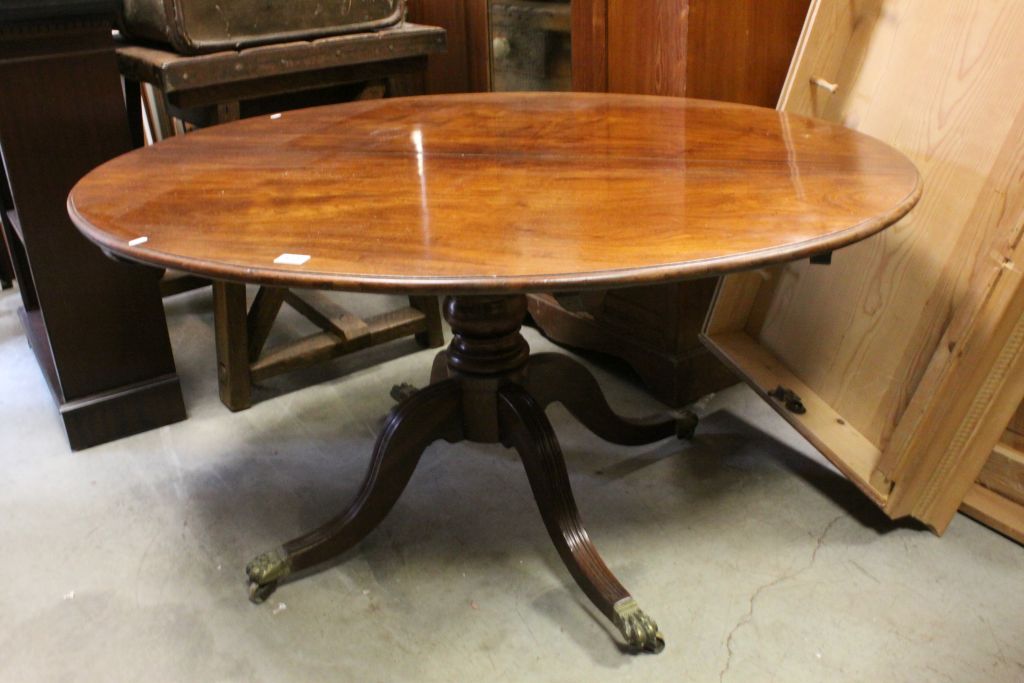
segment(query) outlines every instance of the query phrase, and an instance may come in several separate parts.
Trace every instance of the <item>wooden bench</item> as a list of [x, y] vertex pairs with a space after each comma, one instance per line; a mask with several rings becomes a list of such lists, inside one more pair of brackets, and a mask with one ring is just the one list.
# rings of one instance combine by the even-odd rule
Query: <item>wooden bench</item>
[[[406, 23], [387, 30], [257, 47], [196, 56], [185, 56], [150, 46], [120, 43], [117, 53], [133, 125], [133, 142], [140, 147], [145, 141], [142, 107], [145, 100], [151, 139], [156, 140], [189, 130], [257, 115], [353, 99], [422, 94], [427, 56], [445, 50], [445, 31], [440, 28]], [[307, 294], [269, 287], [260, 288], [251, 306], [247, 306], [245, 286], [237, 283], [217, 282], [213, 283], [216, 344], [221, 401], [234, 412], [251, 406], [253, 383], [403, 337], [414, 336], [422, 347], [440, 347], [443, 343], [440, 313], [436, 297], [409, 297], [411, 305], [364, 320], [341, 309], [328, 313]], [[320, 332], [264, 352], [264, 346], [282, 305], [286, 304], [320, 328]], [[169, 295], [204, 283], [193, 278], [171, 278], [164, 281], [163, 292]]]

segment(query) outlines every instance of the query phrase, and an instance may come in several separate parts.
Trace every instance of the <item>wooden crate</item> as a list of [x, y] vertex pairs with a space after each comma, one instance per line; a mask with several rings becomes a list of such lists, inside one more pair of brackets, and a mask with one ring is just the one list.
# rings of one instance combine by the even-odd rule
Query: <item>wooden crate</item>
[[[742, 376], [891, 517], [915, 516], [941, 534], [969, 492], [1024, 395], [1024, 184], [1024, 90], [1018, 82], [1024, 70], [1024, 4], [1016, 0], [970, 0], [936, 3], [913, 0], [814, 0], [778, 105], [783, 110], [833, 120], [886, 141], [916, 161], [924, 180], [924, 198], [909, 216], [882, 234], [835, 254], [831, 266], [804, 263], [727, 277], [721, 283], [702, 335], [709, 348]], [[780, 385], [798, 392], [808, 411], [795, 415], [767, 394]]]

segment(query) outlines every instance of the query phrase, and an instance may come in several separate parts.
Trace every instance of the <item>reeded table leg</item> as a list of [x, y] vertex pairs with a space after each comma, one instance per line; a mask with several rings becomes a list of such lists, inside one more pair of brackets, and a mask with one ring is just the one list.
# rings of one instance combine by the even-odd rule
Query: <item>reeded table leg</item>
[[652, 443], [674, 435], [680, 438], [692, 438], [698, 422], [697, 415], [687, 410], [676, 416], [655, 416], [643, 419], [624, 418], [613, 411], [607, 402], [597, 381], [588, 369], [570, 357], [561, 354], [546, 353], [531, 355], [527, 368], [526, 389], [543, 408], [554, 402], [561, 402], [577, 420], [598, 436], [612, 443], [623, 445], [640, 445]]
[[321, 563], [342, 553], [357, 543], [374, 529], [391, 509], [406, 486], [425, 448], [440, 438], [453, 442], [461, 440], [461, 391], [457, 382], [444, 381], [417, 392], [391, 410], [376, 444], [369, 470], [359, 492], [348, 510], [311, 532], [286, 543], [282, 547], [258, 556], [247, 565], [246, 572], [250, 582], [250, 598], [255, 602], [262, 602], [276, 587], [279, 581], [291, 574]]
[[643, 444], [692, 431], [696, 419], [627, 420], [613, 413], [594, 378], [581, 364], [556, 354], [529, 355], [529, 347], [519, 331], [527, 310], [525, 296], [478, 296], [448, 297], [443, 309], [454, 334], [449, 349], [434, 360], [431, 385], [420, 391], [405, 384], [395, 388], [392, 395], [402, 402], [390, 413], [374, 452], [371, 467], [360, 492], [348, 510], [318, 529], [254, 559], [247, 568], [251, 598], [259, 603], [287, 576], [335, 557], [363, 539], [388, 513], [407, 484], [424, 448], [437, 439], [503, 444], [519, 452], [545, 525], [562, 559], [585, 594], [618, 628], [633, 649], [659, 653], [665, 643], [654, 621], [646, 616], [604, 563], [580, 521], [562, 453], [543, 407], [560, 400], [577, 418], [598, 435], [620, 444]]
[[640, 610], [633, 598], [612, 573], [598, 553], [580, 519], [572, 492], [564, 459], [552, 427], [539, 404], [521, 386], [508, 385], [500, 389], [498, 407], [502, 442], [508, 447], [514, 447], [520, 455], [547, 530], [563, 561], [578, 584], [598, 609], [617, 625], [630, 647], [657, 653], [664, 648], [664, 640], [655, 622]]

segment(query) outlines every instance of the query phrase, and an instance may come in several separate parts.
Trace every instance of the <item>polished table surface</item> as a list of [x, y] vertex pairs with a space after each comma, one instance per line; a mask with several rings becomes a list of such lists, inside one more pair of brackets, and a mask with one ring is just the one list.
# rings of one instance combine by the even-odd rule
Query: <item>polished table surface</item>
[[449, 96], [363, 102], [278, 115], [220, 126], [129, 153], [93, 171], [74, 188], [68, 209], [81, 231], [111, 254], [218, 278], [271, 285], [449, 294], [443, 308], [454, 339], [435, 361], [429, 387], [407, 391], [386, 419], [362, 487], [350, 507], [320, 527], [254, 558], [246, 568], [252, 600], [261, 602], [282, 582], [346, 552], [375, 528], [402, 494], [424, 449], [437, 440], [499, 443], [518, 451], [550, 538], [577, 584], [635, 651], [661, 651], [663, 634], [602, 560], [580, 519], [558, 440], [543, 409], [558, 401], [593, 433], [615, 444], [636, 445], [693, 434], [697, 417], [687, 413], [639, 420], [620, 417], [607, 404], [593, 375], [564, 354], [532, 354], [520, 332], [528, 291], [616, 286], [674, 280], [781, 262], [842, 247], [888, 226], [912, 208], [921, 191], [918, 173], [908, 159], [878, 141], [837, 126], [768, 110], [728, 104], [622, 95], [518, 94]]
[[[876, 232], [909, 211], [922, 189], [916, 169], [902, 154], [872, 138], [833, 124], [766, 109], [706, 101], [620, 95], [572, 94], [488, 94], [371, 101], [292, 112], [214, 127], [127, 154], [94, 170], [77, 185], [69, 200], [70, 215], [87, 236], [108, 250], [140, 261], [228, 280], [349, 290], [442, 293], [541, 291], [659, 282], [753, 267], [836, 249]], [[274, 263], [283, 253], [310, 257], [301, 266]]]

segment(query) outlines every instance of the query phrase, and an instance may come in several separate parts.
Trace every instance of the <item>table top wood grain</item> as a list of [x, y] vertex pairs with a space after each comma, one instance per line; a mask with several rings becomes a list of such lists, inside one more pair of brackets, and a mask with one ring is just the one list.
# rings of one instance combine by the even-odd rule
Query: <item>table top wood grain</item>
[[121, 156], [90, 172], [74, 187], [67, 205], [78, 228], [107, 252], [128, 259], [220, 279], [273, 285], [362, 291], [467, 294], [603, 288], [670, 281], [758, 267], [834, 250], [869, 236], [901, 218], [918, 200], [922, 188], [917, 170], [906, 157], [877, 140], [836, 125], [767, 109], [707, 101], [629, 95], [522, 93], [455, 95], [357, 102], [260, 117], [206, 129]]

